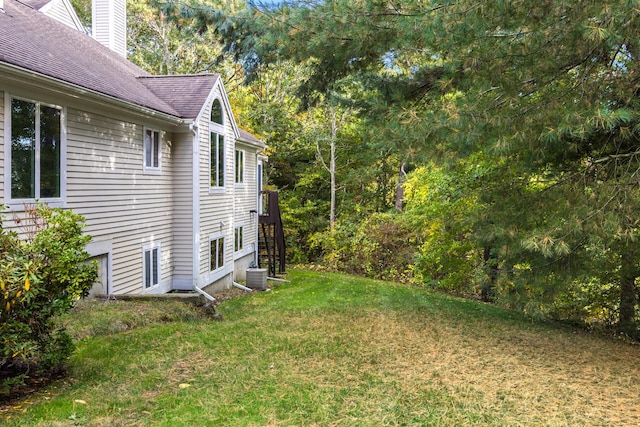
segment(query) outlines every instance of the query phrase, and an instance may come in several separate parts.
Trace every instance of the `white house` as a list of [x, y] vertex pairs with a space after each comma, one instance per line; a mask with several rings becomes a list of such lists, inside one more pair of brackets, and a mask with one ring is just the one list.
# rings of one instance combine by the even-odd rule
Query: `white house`
[[86, 232], [93, 237], [87, 251], [99, 261], [101, 272], [97, 292], [113, 294], [164, 293], [173, 290], [215, 290], [230, 287], [233, 280], [243, 280], [246, 269], [257, 258], [259, 174], [265, 146], [261, 141], [237, 127], [221, 78], [217, 74], [153, 76], [126, 60], [125, 0], [94, 0], [93, 24], [96, 38], [86, 34], [68, 0], [0, 0], [0, 193], [5, 227], [20, 229], [12, 218], [22, 216], [25, 203], [46, 202], [51, 206], [71, 209], [87, 218]]

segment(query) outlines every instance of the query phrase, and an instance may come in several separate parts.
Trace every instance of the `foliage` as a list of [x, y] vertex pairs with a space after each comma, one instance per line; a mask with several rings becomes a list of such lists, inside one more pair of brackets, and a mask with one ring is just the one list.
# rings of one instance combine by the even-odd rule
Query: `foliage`
[[311, 241], [314, 248], [319, 248], [323, 255], [322, 260], [327, 266], [337, 270], [368, 277], [407, 283], [412, 281], [415, 258], [421, 241], [421, 232], [402, 220], [400, 214], [376, 213], [364, 219], [358, 224], [354, 221], [348, 221], [337, 226], [333, 232], [316, 234]]
[[[598, 280], [603, 289], [612, 284], [618, 291], [617, 322], [620, 332], [636, 336], [640, 269], [637, 209], [640, 205], [638, 138], [640, 111], [637, 93], [639, 47], [633, 41], [640, 25], [640, 13], [625, 0], [579, 4], [571, 1], [543, 2], [533, 7], [527, 2], [477, 2], [466, 0], [435, 5], [412, 1], [395, 4], [373, 0], [327, 2], [300, 2], [273, 11], [249, 10], [257, 30], [241, 38], [254, 55], [265, 61], [278, 57], [309, 61], [311, 74], [301, 87], [303, 105], [312, 105], [347, 79], [359, 79], [376, 104], [377, 130], [383, 129], [405, 148], [397, 154], [429, 158], [454, 173], [458, 160], [480, 155], [494, 164], [481, 186], [467, 188], [466, 200], [480, 200], [479, 208], [464, 226], [473, 235], [492, 283], [506, 301], [528, 311], [546, 312], [556, 297], [567, 293], [575, 281]], [[592, 254], [597, 252], [599, 265], [593, 262]], [[447, 239], [448, 243], [461, 242], [465, 239]], [[434, 240], [435, 258], [440, 243]]]
[[84, 248], [90, 237], [82, 235], [84, 221], [82, 217], [69, 211], [49, 208], [45, 205], [25, 206], [25, 218], [15, 220], [20, 223], [24, 235], [22, 239], [16, 232], [0, 228], [0, 337], [0, 370], [3, 374], [2, 391], [6, 392], [15, 377], [54, 372], [60, 369], [72, 351], [72, 342], [63, 329], [56, 327], [54, 321], [57, 316], [68, 311], [78, 299], [87, 293], [96, 279], [97, 267], [93, 264], [84, 262], [89, 258]]
[[481, 249], [476, 242], [471, 217], [474, 209], [478, 208], [478, 201], [476, 196], [469, 192], [468, 171], [463, 169], [456, 174], [446, 172], [432, 164], [427, 167], [422, 167], [413, 172], [406, 184], [407, 209], [406, 214], [413, 227], [420, 230], [425, 236], [416, 265], [416, 274], [424, 281], [437, 288], [460, 295], [481, 294], [475, 285], [475, 279], [482, 267]]

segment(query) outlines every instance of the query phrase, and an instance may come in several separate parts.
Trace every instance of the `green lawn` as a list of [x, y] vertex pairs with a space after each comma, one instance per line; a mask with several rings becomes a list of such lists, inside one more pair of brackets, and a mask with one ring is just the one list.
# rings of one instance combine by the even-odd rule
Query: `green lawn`
[[[457, 299], [407, 286], [326, 273], [294, 271], [287, 276], [291, 281], [272, 290], [227, 301], [217, 308], [225, 321], [206, 320], [199, 313], [179, 313], [170, 305], [99, 304], [73, 313], [69, 327], [80, 340], [67, 378], [0, 415], [7, 426], [277, 426], [572, 425], [638, 425], [640, 421], [640, 349], [622, 342], [525, 320], [521, 315], [474, 302]], [[114, 316], [130, 319], [123, 328]]]

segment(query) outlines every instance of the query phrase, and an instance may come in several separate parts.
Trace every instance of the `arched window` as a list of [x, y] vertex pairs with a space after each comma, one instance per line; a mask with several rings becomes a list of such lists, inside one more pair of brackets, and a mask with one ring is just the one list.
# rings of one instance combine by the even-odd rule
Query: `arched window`
[[215, 99], [212, 104], [210, 121], [219, 124], [223, 125], [223, 113], [222, 106], [219, 100]]
[[222, 105], [219, 99], [215, 99], [212, 104], [210, 119], [210, 188], [217, 188], [224, 187], [225, 183], [224, 177], [225, 173], [225, 147], [223, 121], [223, 112]]

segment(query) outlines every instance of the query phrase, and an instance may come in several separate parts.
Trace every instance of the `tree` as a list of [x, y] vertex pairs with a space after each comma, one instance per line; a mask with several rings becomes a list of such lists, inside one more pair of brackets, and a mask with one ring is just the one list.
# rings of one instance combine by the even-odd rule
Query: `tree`
[[[523, 1], [474, 2], [465, 0], [432, 5], [410, 0], [399, 5], [376, 0], [336, 1], [284, 7], [278, 11], [249, 11], [260, 30], [238, 39], [262, 60], [268, 61], [275, 55], [296, 60], [312, 58], [311, 74], [301, 87], [303, 100], [310, 103], [332, 90], [334, 84], [347, 77], [359, 76], [390, 101], [385, 107], [386, 128], [398, 132], [404, 142], [447, 167], [458, 159], [479, 152], [499, 165], [478, 191], [485, 209], [473, 227], [477, 242], [486, 242], [487, 258], [499, 258], [511, 280], [518, 277], [541, 296], [569, 277], [601, 277], [588, 258], [589, 253], [607, 254], [609, 279], [619, 290], [619, 330], [635, 334], [638, 264], [633, 254], [637, 253], [638, 162], [638, 46], [635, 40], [640, 22], [639, 12], [625, 1], [599, 2], [546, 1], [533, 5]], [[519, 199], [504, 193], [509, 188]]]

